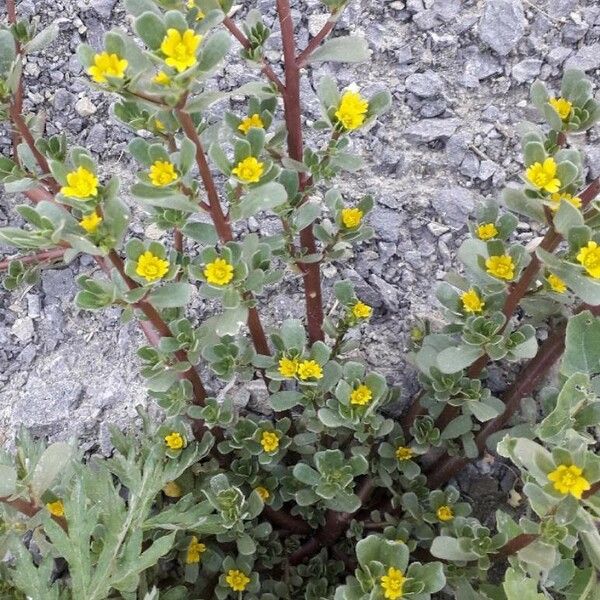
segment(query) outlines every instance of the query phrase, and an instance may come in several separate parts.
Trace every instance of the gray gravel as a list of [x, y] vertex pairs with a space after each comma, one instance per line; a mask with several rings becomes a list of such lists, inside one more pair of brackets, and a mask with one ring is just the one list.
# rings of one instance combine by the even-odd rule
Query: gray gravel
[[[378, 234], [351, 262], [324, 268], [326, 290], [340, 275], [353, 280], [362, 298], [377, 309], [365, 336], [363, 357], [409, 395], [416, 384], [403, 356], [408, 331], [416, 317], [441, 318], [433, 296], [435, 285], [453, 265], [454, 250], [466, 234], [465, 220], [481, 198], [494, 195], [522, 169], [514, 129], [518, 120], [535, 117], [525, 109], [529, 83], [537, 76], [555, 86], [564, 66], [578, 66], [597, 78], [600, 67], [600, 7], [596, 0], [554, 0], [529, 2], [518, 0], [399, 0], [387, 1], [353, 0], [341, 20], [340, 28], [368, 38], [375, 62], [363, 66], [325, 65], [309, 73], [302, 86], [307, 98], [303, 112], [308, 122], [319, 116], [313, 89], [321, 74], [332, 73], [343, 87], [355, 81], [369, 94], [387, 86], [394, 96], [393, 110], [369, 131], [353, 137], [355, 148], [368, 159], [361, 175], [344, 177], [340, 185], [349, 198], [371, 191], [378, 201], [370, 219]], [[147, 401], [134, 352], [143, 339], [134, 324], [120, 325], [118, 311], [91, 314], [74, 309], [75, 275], [93, 271], [93, 262], [83, 259], [61, 270], [44, 272], [41, 285], [11, 294], [0, 290], [0, 435], [7, 439], [20, 422], [54, 438], [77, 437], [88, 446], [105, 443], [108, 422], [124, 423], [130, 419], [135, 405]], [[48, 113], [48, 133], [66, 131], [73, 143], [89, 146], [100, 160], [105, 173], [119, 172], [130, 182], [132, 169], [124, 150], [131, 134], [109, 117], [110, 98], [91, 90], [73, 53], [82, 40], [99, 47], [105, 30], [129, 25], [120, 4], [114, 0], [25, 0], [19, 5], [23, 14], [39, 13], [45, 21], [59, 19], [61, 37], [45, 55], [25, 66], [27, 81], [26, 107]], [[296, 279], [271, 292], [265, 318], [270, 324], [290, 316], [301, 316], [302, 301]], [[220, 89], [248, 81], [248, 68], [236, 58], [217, 81]], [[323, 10], [319, 0], [296, 2], [313, 34], [323, 23]], [[20, 225], [12, 197], [0, 197], [0, 224]], [[599, 128], [589, 132], [591, 173], [600, 173]], [[276, 219], [251, 219], [248, 228], [267, 233], [276, 230]], [[273, 0], [252, 2], [267, 13], [267, 23], [274, 22]], [[139, 236], [147, 226], [139, 210], [131, 231]], [[191, 312], [200, 319], [210, 311], [196, 298]], [[269, 58], [278, 60], [279, 33], [274, 30]], [[518, 235], [525, 242], [538, 234], [523, 224]], [[7, 153], [9, 141], [6, 129], [0, 131], [0, 149]], [[307, 32], [299, 34], [299, 45], [307, 43]]]

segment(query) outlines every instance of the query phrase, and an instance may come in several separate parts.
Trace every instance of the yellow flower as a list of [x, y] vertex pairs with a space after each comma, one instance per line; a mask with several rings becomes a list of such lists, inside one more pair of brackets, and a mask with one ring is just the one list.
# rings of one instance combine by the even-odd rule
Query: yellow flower
[[549, 104], [556, 110], [560, 117], [563, 121], [567, 121], [571, 114], [572, 108], [572, 104], [569, 100], [562, 98], [549, 98]]
[[286, 357], [282, 357], [279, 361], [279, 372], [283, 377], [288, 378], [292, 378], [296, 375], [298, 368], [298, 359], [291, 359]]
[[168, 481], [162, 489], [163, 493], [168, 497], [173, 498], [178, 498], [182, 496], [182, 490], [180, 486], [174, 481]]
[[342, 220], [343, 225], [349, 229], [353, 229], [358, 227], [361, 223], [363, 216], [363, 211], [358, 208], [343, 208], [341, 212]]
[[138, 259], [136, 267], [136, 274], [150, 282], [161, 278], [169, 271], [169, 262], [153, 254], [149, 251], [145, 251]]
[[155, 119], [154, 121], [154, 125], [157, 130], [159, 131], [163, 131], [165, 128], [165, 126], [163, 122], [158, 119]]
[[300, 379], [304, 381], [312, 378], [315, 379], [321, 379], [323, 376], [323, 372], [321, 367], [316, 361], [312, 360], [303, 360], [298, 366], [297, 372]]
[[279, 447], [279, 437], [277, 433], [272, 431], [263, 431], [260, 442], [262, 447], [265, 452], [269, 453], [276, 452]]
[[123, 78], [128, 65], [128, 61], [119, 57], [117, 54], [109, 54], [105, 52], [94, 55], [94, 65], [88, 68], [88, 73], [96, 83], [107, 83], [107, 77]]
[[336, 117], [346, 130], [351, 130], [358, 129], [364, 123], [369, 106], [368, 102], [358, 92], [348, 91], [343, 94], [339, 105], [335, 113]]
[[79, 225], [88, 233], [93, 233], [96, 231], [103, 220], [96, 212], [90, 214], [85, 216], [79, 221]]
[[64, 517], [64, 503], [60, 500], [56, 500], [56, 501], [45, 504], [47, 509], [50, 514], [56, 517]]
[[172, 432], [164, 437], [165, 444], [171, 449], [176, 450], [183, 448], [184, 444], [184, 440], [182, 435], [177, 432]]
[[188, 546], [186, 556], [186, 564], [195, 564], [200, 562], [201, 556], [206, 550], [206, 545], [198, 541], [198, 537], [193, 536]]
[[582, 200], [578, 197], [571, 194], [565, 193], [553, 193], [550, 198], [553, 204], [550, 206], [551, 210], [555, 211], [559, 209], [561, 200], [571, 203], [575, 208], [581, 208], [582, 204]]
[[437, 509], [436, 514], [439, 521], [446, 522], [451, 520], [455, 517], [452, 509], [449, 505], [442, 505]]
[[233, 278], [234, 274], [234, 267], [224, 259], [220, 258], [216, 258], [213, 262], [207, 264], [203, 272], [204, 276], [208, 283], [219, 286], [227, 285]]
[[403, 587], [406, 579], [401, 570], [391, 567], [387, 570], [387, 574], [381, 577], [381, 587], [384, 592], [384, 598], [387, 600], [397, 600], [401, 598], [403, 594]]
[[149, 175], [152, 184], [157, 187], [163, 187], [168, 185], [177, 180], [178, 176], [173, 164], [168, 161], [155, 161], [150, 168]]
[[469, 289], [469, 290], [461, 294], [460, 298], [462, 302], [464, 311], [470, 313], [477, 313], [481, 312], [485, 306], [485, 304], [480, 297], [477, 292], [473, 289]]
[[171, 77], [166, 73], [162, 71], [159, 71], [153, 78], [152, 80], [154, 84], [165, 86], [169, 85], [171, 82]]
[[589, 481], [582, 475], [583, 469], [575, 465], [559, 465], [556, 469], [548, 474], [548, 480], [553, 483], [553, 488], [561, 494], [570, 494], [576, 498], [581, 499], [583, 493], [591, 488]]
[[270, 493], [268, 489], [262, 486], [259, 486], [255, 488], [255, 490], [263, 501], [263, 502], [269, 499], [270, 495]]
[[400, 461], [410, 460], [414, 456], [414, 452], [412, 448], [404, 446], [400, 446], [396, 449], [395, 454], [396, 458]]
[[567, 287], [564, 281], [556, 275], [552, 273], [548, 275], [547, 280], [552, 290], [553, 291], [561, 294], [566, 292]]
[[498, 235], [498, 231], [494, 223], [488, 223], [484, 224], [480, 224], [477, 228], [477, 237], [482, 240], [488, 240], [494, 238]]
[[353, 316], [358, 319], [368, 319], [372, 314], [372, 308], [361, 301], [357, 301], [352, 307], [351, 310]]
[[244, 591], [251, 579], [243, 572], [236, 569], [232, 569], [227, 572], [226, 581], [229, 586], [233, 591], [240, 592]]
[[371, 401], [373, 396], [371, 391], [369, 387], [361, 383], [357, 388], [352, 391], [350, 395], [350, 404], [355, 405], [363, 406], [368, 405]]
[[98, 179], [93, 173], [85, 168], [80, 166], [74, 171], [67, 174], [67, 186], [63, 186], [60, 191], [63, 195], [76, 198], [85, 199], [97, 196], [98, 192]]
[[259, 114], [256, 113], [252, 115], [243, 119], [241, 123], [238, 127], [238, 130], [242, 131], [245, 134], [247, 134], [250, 128], [264, 128], [264, 124]]
[[600, 279], [600, 247], [596, 241], [589, 241], [587, 246], [581, 249], [577, 256], [577, 260], [581, 263], [590, 276], [596, 279]]
[[493, 256], [487, 259], [485, 262], [487, 273], [500, 279], [510, 280], [514, 278], [514, 272], [515, 266], [512, 257], [508, 255], [502, 255], [498, 256]]
[[174, 68], [180, 73], [193, 66], [197, 63], [196, 52], [199, 45], [202, 40], [202, 36], [195, 33], [192, 29], [188, 29], [182, 34], [176, 29], [170, 28], [162, 42], [161, 46], [161, 50], [166, 57], [165, 63], [169, 66]]
[[238, 163], [238, 165], [232, 170], [232, 174], [245, 183], [255, 183], [259, 181], [264, 171], [264, 164], [260, 162], [254, 157], [247, 157]]
[[536, 188], [552, 193], [557, 193], [561, 186], [560, 180], [556, 177], [557, 169], [557, 165], [554, 159], [549, 157], [542, 163], [537, 162], [530, 166], [526, 171], [526, 176], [529, 182]]

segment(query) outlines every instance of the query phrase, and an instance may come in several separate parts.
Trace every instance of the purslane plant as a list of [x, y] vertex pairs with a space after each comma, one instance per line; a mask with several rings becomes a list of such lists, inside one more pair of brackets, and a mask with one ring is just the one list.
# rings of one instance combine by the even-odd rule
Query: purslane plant
[[[114, 457], [86, 463], [68, 443], [45, 445], [20, 431], [15, 455], [0, 455], [2, 579], [7, 592], [37, 598], [205, 598], [378, 600], [425, 600], [439, 593], [478, 600], [594, 597], [600, 560], [600, 460], [594, 451], [600, 369], [600, 182], [587, 182], [582, 155], [569, 146], [569, 136], [587, 131], [600, 117], [591, 84], [580, 71], [566, 71], [559, 94], [551, 95], [540, 81], [532, 86], [532, 99], [546, 125], [522, 124], [523, 180], [481, 206], [459, 251], [464, 274], [449, 274], [437, 293], [450, 321], [444, 330], [431, 333], [429, 323], [413, 330], [413, 357], [423, 389], [398, 422], [386, 412], [399, 393], [351, 352], [360, 347], [356, 333], [373, 314], [348, 281], [336, 281], [330, 298], [321, 290], [320, 265], [351, 256], [354, 245], [374, 235], [366, 221], [374, 199], [344, 197], [332, 182], [339, 173], [359, 170], [362, 161], [351, 151], [354, 131], [363, 130], [391, 105], [387, 91], [369, 96], [354, 86], [341, 91], [329, 76], [316, 86], [323, 116], [308, 129], [303, 124], [299, 81], [305, 67], [323, 61], [359, 62], [369, 58], [366, 40], [350, 36], [329, 37], [347, 0], [323, 0], [331, 13], [322, 30], [299, 51], [289, 0], [276, 0], [283, 55], [281, 65], [266, 59], [270, 30], [257, 10], [248, 10], [241, 26], [235, 23], [229, 0], [126, 0], [135, 36], [118, 29], [107, 34], [102, 48], [80, 47], [79, 57], [91, 84], [115, 97], [112, 114], [134, 133], [128, 150], [138, 166], [137, 181], [128, 191], [164, 233], [160, 242], [130, 236], [129, 211], [116, 176], [109, 179], [87, 149], [69, 146], [65, 136], [44, 137], [41, 119], [23, 114], [22, 66], [28, 54], [45, 49], [56, 34], [55, 26], [37, 32], [37, 21], [18, 20], [13, 0], [7, 0], [8, 25], [0, 30], [0, 113], [13, 131], [14, 153], [0, 159], [0, 176], [8, 193], [24, 193], [31, 203], [16, 208], [28, 226], [0, 229], [0, 240], [29, 253], [1, 263], [7, 289], [36, 282], [40, 269], [92, 255], [98, 269], [79, 278], [77, 306], [88, 311], [120, 306], [124, 320], [137, 319], [149, 343], [138, 351], [149, 394], [164, 411], [164, 420], [156, 424], [140, 409], [141, 430], [113, 433]], [[524, 502], [519, 521], [498, 510], [494, 530], [471, 516], [471, 506], [448, 480], [487, 448], [513, 462], [520, 472]], [[261, 308], [261, 294], [290, 274], [303, 280], [307, 319], [268, 323]], [[225, 93], [207, 82], [228, 56], [232, 40], [241, 45], [241, 57], [265, 77]], [[262, 379], [268, 396], [264, 415], [235, 408], [228, 392], [231, 382]], [[499, 399], [486, 387], [487, 363], [524, 363], [515, 383]], [[542, 416], [538, 423], [520, 414], [519, 407], [562, 355], [560, 378], [537, 395]], [[237, 224], [264, 211], [280, 218], [281, 232], [269, 235], [245, 234]], [[516, 216], [534, 221], [547, 232], [534, 250], [515, 241]], [[193, 294], [218, 303], [220, 312], [201, 322], [188, 308]], [[488, 580], [491, 563], [509, 559], [499, 583]], [[208, 369], [223, 385], [206, 385]], [[235, 113], [221, 110], [235, 97]]]

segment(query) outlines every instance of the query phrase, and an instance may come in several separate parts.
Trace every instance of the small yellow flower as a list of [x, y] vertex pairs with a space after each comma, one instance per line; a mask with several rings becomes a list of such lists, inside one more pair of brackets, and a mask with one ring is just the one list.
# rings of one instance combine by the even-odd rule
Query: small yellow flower
[[600, 279], [600, 247], [596, 241], [589, 241], [586, 247], [581, 248], [577, 256], [577, 259], [582, 265], [590, 276], [595, 279]]
[[170, 266], [168, 261], [160, 258], [149, 251], [145, 251], [138, 259], [136, 267], [136, 274], [150, 282], [162, 278], [168, 271]]
[[238, 127], [238, 130], [242, 131], [245, 134], [247, 134], [250, 128], [264, 128], [264, 124], [259, 114], [256, 113], [252, 115], [243, 119], [241, 123]]
[[175, 69], [180, 73], [193, 66], [197, 63], [196, 52], [198, 47], [202, 40], [202, 36], [195, 33], [192, 29], [188, 29], [182, 34], [176, 29], [170, 28], [162, 42], [161, 46], [161, 50], [166, 57], [165, 63], [169, 66]]
[[150, 168], [149, 177], [153, 185], [157, 187], [165, 187], [178, 179], [178, 175], [173, 164], [168, 161], [155, 161]]
[[206, 550], [206, 545], [198, 541], [198, 537], [193, 536], [188, 546], [186, 556], [186, 564], [195, 564], [200, 562], [201, 556]]
[[238, 163], [238, 165], [232, 170], [232, 174], [245, 183], [258, 183], [264, 171], [264, 164], [256, 159], [255, 157], [247, 157]]
[[162, 489], [163, 493], [168, 497], [173, 498], [177, 498], [181, 497], [183, 493], [181, 487], [174, 481], [168, 481]]
[[156, 85], [166, 86], [170, 84], [171, 82], [171, 78], [168, 74], [163, 71], [159, 71], [152, 79], [153, 83], [158, 84]]
[[263, 501], [264, 502], [269, 499], [270, 495], [270, 493], [268, 489], [262, 486], [259, 486], [255, 488], [255, 490]]
[[477, 227], [477, 237], [482, 240], [487, 240], [495, 238], [498, 234], [498, 231], [494, 223], [487, 223], [481, 224]]
[[85, 168], [80, 166], [74, 171], [67, 174], [67, 186], [63, 186], [60, 191], [64, 196], [86, 199], [97, 196], [98, 192], [98, 179], [93, 173]]
[[123, 78], [128, 65], [128, 61], [119, 57], [117, 54], [109, 54], [105, 52], [94, 55], [94, 65], [88, 68], [88, 73], [96, 83], [107, 83], [107, 77], [110, 77], [122, 79]]
[[251, 579], [243, 572], [236, 569], [232, 569], [227, 572], [226, 581], [229, 586], [233, 591], [240, 592], [244, 591]]
[[373, 308], [360, 301], [358, 301], [352, 306], [351, 311], [353, 316], [358, 319], [367, 319], [371, 317]]
[[384, 598], [387, 600], [399, 600], [403, 594], [403, 587], [406, 580], [401, 570], [391, 567], [387, 570], [387, 574], [381, 577], [381, 581], [380, 585], [384, 592]]
[[569, 100], [562, 98], [549, 98], [549, 104], [556, 110], [560, 117], [563, 121], [567, 121], [571, 115], [572, 109], [572, 104]]
[[[187, 0], [187, 8], [189, 9], [198, 8], [196, 4], [195, 0]], [[202, 20], [206, 17], [202, 10], [198, 9], [198, 13], [196, 17], [197, 22], [198, 21]]]
[[94, 233], [102, 222], [104, 220], [95, 212], [85, 216], [79, 221], [79, 225], [88, 233]]
[[483, 308], [485, 307], [485, 303], [474, 289], [470, 289], [460, 295], [464, 311], [470, 313], [477, 313], [482, 312]]
[[373, 396], [371, 391], [369, 387], [364, 384], [360, 384], [357, 388], [352, 391], [350, 395], [350, 404], [354, 405], [363, 406], [368, 405], [371, 401]]
[[363, 98], [359, 93], [351, 91], [346, 91], [343, 95], [336, 111], [335, 115], [339, 122], [348, 130], [354, 130], [359, 128], [364, 123], [369, 106], [368, 101]]
[[363, 216], [363, 211], [358, 208], [343, 208], [341, 212], [342, 222], [345, 227], [349, 229], [353, 229], [357, 228], [361, 224]]
[[219, 286], [227, 285], [233, 278], [234, 274], [234, 267], [223, 258], [217, 258], [212, 262], [207, 264], [203, 272], [204, 276], [208, 283]]
[[282, 357], [279, 361], [279, 372], [283, 377], [288, 378], [292, 378], [296, 375], [298, 368], [298, 359], [291, 359], [286, 357]]
[[297, 372], [300, 379], [304, 381], [310, 379], [321, 379], [323, 376], [323, 372], [321, 367], [316, 361], [312, 360], [303, 360], [298, 366]]
[[154, 125], [157, 130], [162, 132], [165, 128], [165, 124], [160, 120], [159, 119], [155, 119], [154, 121]]
[[543, 163], [537, 162], [530, 166], [526, 171], [526, 178], [533, 186], [541, 190], [551, 193], [557, 193], [561, 186], [561, 181], [556, 177], [557, 169], [557, 164], [553, 158], [549, 156]]
[[442, 505], [437, 509], [436, 514], [439, 521], [446, 522], [451, 520], [455, 517], [452, 509], [449, 505]]
[[46, 504], [46, 508], [51, 515], [57, 517], [64, 517], [64, 505], [61, 500], [57, 500]]
[[404, 446], [400, 446], [395, 450], [395, 455], [398, 460], [401, 461], [411, 460], [414, 456], [414, 452], [412, 448]]
[[183, 448], [184, 444], [184, 440], [182, 435], [178, 432], [172, 432], [164, 437], [165, 444], [171, 449], [176, 450]]
[[553, 291], [560, 294], [565, 293], [567, 289], [567, 286], [563, 280], [554, 274], [550, 273], [547, 278], [548, 283]]
[[514, 272], [515, 266], [512, 257], [508, 255], [501, 255], [488, 258], [485, 262], [487, 273], [500, 279], [510, 280], [514, 278]]
[[277, 433], [273, 431], [263, 431], [260, 442], [262, 447], [265, 452], [269, 453], [276, 452], [279, 447], [279, 437]]
[[558, 192], [552, 194], [550, 198], [552, 205], [550, 206], [551, 210], [555, 211], [559, 209], [561, 200], [563, 200], [571, 204], [576, 208], [581, 208], [582, 204], [582, 200], [578, 197], [571, 194]]
[[575, 465], [559, 465], [556, 469], [548, 474], [548, 480], [553, 483], [553, 488], [561, 494], [570, 494], [576, 498], [581, 499], [583, 492], [588, 491], [591, 487], [589, 482], [582, 474], [584, 470]]

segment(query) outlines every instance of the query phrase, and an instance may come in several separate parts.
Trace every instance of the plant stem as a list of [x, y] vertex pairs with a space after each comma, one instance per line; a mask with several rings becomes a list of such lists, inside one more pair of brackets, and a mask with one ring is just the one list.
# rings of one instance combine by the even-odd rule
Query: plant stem
[[[290, 158], [302, 162], [303, 158], [303, 147], [300, 94], [300, 81], [299, 68], [296, 62], [296, 47], [294, 39], [294, 29], [289, 0], [277, 0], [277, 8], [283, 43], [285, 79], [285, 93], [283, 94], [285, 118], [288, 134], [288, 151]], [[318, 263], [304, 263], [303, 274], [305, 289], [305, 296], [308, 333], [311, 343], [325, 340], [322, 328], [324, 316], [320, 274], [320, 267]], [[311, 224], [300, 232], [300, 238], [303, 252], [310, 254], [315, 254], [317, 250], [316, 243]], [[300, 187], [303, 191], [307, 184], [307, 179], [304, 174], [300, 174]]]
[[[249, 49], [251, 45], [249, 40], [230, 17], [226, 16], [224, 17], [223, 24], [245, 49]], [[275, 73], [272, 68], [267, 62], [265, 58], [262, 58], [261, 63], [261, 70], [267, 77], [270, 80], [274, 83], [281, 94], [285, 94], [285, 87], [281, 80]]]
[[[527, 363], [503, 398], [505, 409], [503, 413], [485, 424], [476, 437], [475, 442], [480, 453], [484, 451], [488, 437], [503, 428], [519, 408], [523, 398], [531, 394], [563, 353], [565, 345], [566, 324], [564, 324], [549, 337], [541, 346], [536, 356]], [[431, 489], [439, 488], [471, 461], [466, 458], [452, 457], [441, 457], [429, 470], [428, 484]], [[582, 305], [575, 310], [576, 314], [584, 310], [589, 310], [596, 316], [600, 315], [600, 306], [590, 307], [586, 305]]]
[[[204, 187], [208, 197], [211, 217], [218, 235], [222, 242], [226, 243], [233, 240], [233, 232], [229, 221], [222, 209], [214, 180], [207, 161], [205, 151], [193, 121], [189, 113], [182, 108], [177, 108], [175, 112], [185, 134], [194, 144], [196, 148], [196, 161]], [[256, 352], [265, 355], [271, 354], [265, 332], [256, 308], [252, 306], [249, 310], [247, 322]], [[248, 291], [243, 298], [248, 301], [252, 301], [254, 296]]]
[[312, 54], [331, 32], [335, 26], [337, 20], [332, 14], [318, 33], [311, 39], [306, 47], [297, 57], [296, 62], [299, 69], [306, 65]]
[[54, 248], [56, 249], [47, 250], [34, 254], [23, 256], [19, 256], [9, 259], [0, 262], [0, 271], [6, 270], [9, 266], [11, 262], [17, 261], [17, 260], [24, 264], [32, 264], [46, 262], [50, 262], [58, 258], [62, 258], [67, 248]]

